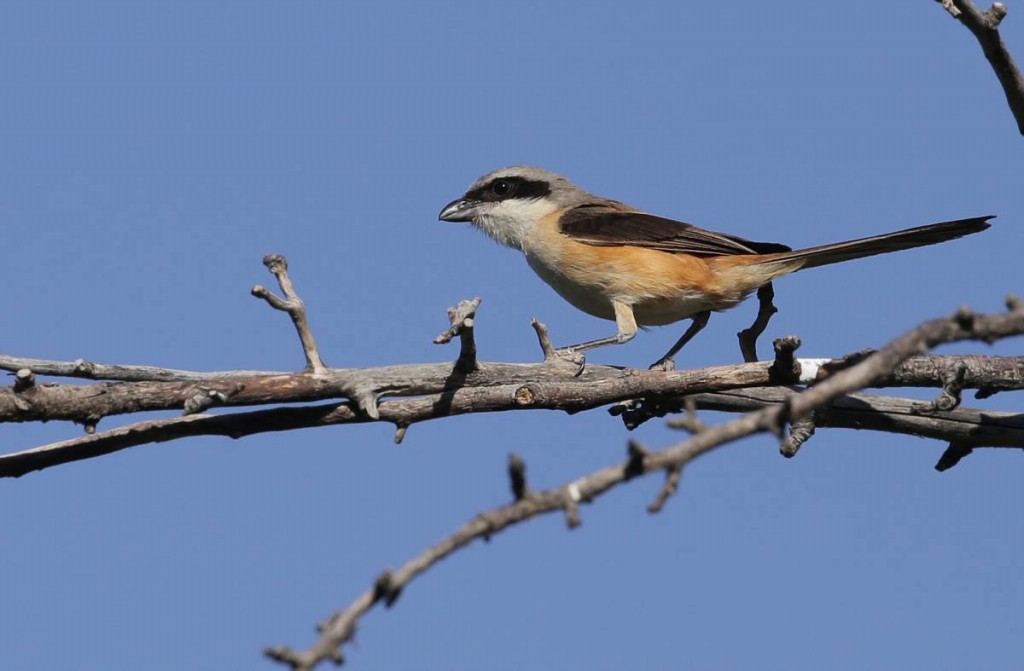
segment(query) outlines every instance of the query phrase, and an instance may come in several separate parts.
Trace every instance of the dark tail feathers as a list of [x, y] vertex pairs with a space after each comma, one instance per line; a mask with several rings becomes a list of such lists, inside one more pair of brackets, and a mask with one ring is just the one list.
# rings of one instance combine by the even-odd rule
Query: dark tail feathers
[[783, 261], [805, 259], [805, 263], [800, 268], [811, 268], [869, 256], [935, 244], [961, 237], [982, 231], [990, 227], [988, 220], [994, 217], [990, 215], [986, 216], [932, 224], [866, 238], [787, 252], [778, 253], [775, 260]]

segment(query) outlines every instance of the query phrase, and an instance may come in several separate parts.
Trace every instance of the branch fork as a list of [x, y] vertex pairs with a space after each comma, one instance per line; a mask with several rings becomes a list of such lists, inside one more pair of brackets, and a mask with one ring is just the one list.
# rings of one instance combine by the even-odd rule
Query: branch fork
[[301, 342], [306, 362], [305, 370], [315, 374], [320, 374], [328, 370], [320, 356], [315, 339], [309, 324], [304, 303], [296, 291], [288, 272], [287, 259], [282, 255], [266, 255], [263, 260], [264, 265], [276, 277], [284, 298], [279, 297], [261, 285], [254, 285], [251, 290], [252, 295], [263, 300], [274, 309], [286, 312], [292, 320]]
[[1012, 114], [1017, 124], [1019, 132], [1024, 136], [1024, 78], [1001, 37], [998, 27], [1007, 13], [1007, 7], [997, 1], [987, 10], [981, 11], [969, 0], [938, 0], [949, 13], [966, 27], [976, 38], [999, 81]]
[[477, 348], [474, 336], [475, 314], [481, 303], [481, 299], [477, 297], [470, 300], [462, 300], [456, 307], [448, 309], [450, 328], [438, 335], [433, 342], [437, 344], [447, 344], [458, 335], [460, 339], [460, 353], [455, 365], [456, 371], [464, 375], [477, 371], [479, 367], [477, 359]]
[[569, 364], [575, 368], [574, 378], [580, 376], [584, 371], [586, 364], [585, 352], [568, 349], [556, 349], [551, 342], [548, 330], [545, 324], [535, 319], [531, 319], [531, 326], [535, 331], [543, 356], [544, 362], [548, 364]]

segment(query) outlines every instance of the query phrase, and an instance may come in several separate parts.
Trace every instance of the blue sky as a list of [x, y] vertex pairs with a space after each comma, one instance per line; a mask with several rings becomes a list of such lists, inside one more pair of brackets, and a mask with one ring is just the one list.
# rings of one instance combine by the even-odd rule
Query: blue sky
[[[805, 356], [830, 356], [879, 345], [922, 320], [966, 305], [993, 311], [1021, 284], [1021, 140], [994, 77], [972, 37], [933, 2], [789, 3], [358, 3], [308, 2], [36, 2], [0, 11], [0, 208], [5, 270], [0, 353], [199, 369], [302, 367], [302, 356], [288, 320], [247, 295], [252, 283], [271, 283], [259, 260], [268, 252], [286, 253], [328, 364], [358, 366], [447, 360], [458, 352], [431, 344], [458, 299], [483, 296], [476, 329], [481, 359], [537, 360], [530, 317], [543, 319], [559, 344], [608, 335], [613, 326], [574, 311], [530, 272], [521, 258], [466, 227], [436, 222], [437, 211], [479, 175], [501, 165], [533, 163], [562, 173], [588, 189], [653, 212], [759, 240], [807, 246], [952, 218], [997, 213], [992, 230], [948, 245], [810, 271], [776, 283], [778, 314], [766, 335], [799, 334]], [[1014, 669], [1024, 655], [1019, 606], [1024, 600], [1021, 453], [982, 450], [945, 475], [931, 470], [944, 446], [908, 437], [821, 430], [794, 460], [783, 460], [770, 437], [752, 438], [692, 464], [677, 496], [658, 517], [644, 512], [661, 479], [638, 481], [583, 509], [583, 527], [569, 534], [560, 517], [538, 520], [454, 556], [409, 587], [393, 610], [370, 613], [347, 657], [354, 668]], [[385, 424], [229, 439], [200, 439], [145, 447], [0, 483], [0, 565], [7, 576], [0, 611], [0, 646], [9, 669], [152, 669], [275, 668], [259, 656], [265, 645], [307, 646], [317, 621], [355, 598], [385, 566], [397, 566], [481, 510], [507, 501], [506, 454], [522, 454], [535, 487], [553, 486], [623, 458], [627, 434], [616, 419], [598, 411], [572, 417], [541, 412], [466, 417], [414, 426], [399, 448]], [[683, 367], [737, 362], [736, 332], [751, 322], [753, 304], [718, 316], [678, 360]], [[645, 332], [627, 346], [594, 352], [591, 361], [645, 367], [679, 336], [683, 325]], [[78, 435], [75, 426], [4, 426], [5, 452]], [[1024, 58], [1023, 8], [1011, 5], [1003, 37]], [[681, 439], [653, 421], [634, 436], [655, 448]], [[942, 350], [1019, 354], [1020, 342]], [[1011, 394], [968, 405], [1019, 409]]]

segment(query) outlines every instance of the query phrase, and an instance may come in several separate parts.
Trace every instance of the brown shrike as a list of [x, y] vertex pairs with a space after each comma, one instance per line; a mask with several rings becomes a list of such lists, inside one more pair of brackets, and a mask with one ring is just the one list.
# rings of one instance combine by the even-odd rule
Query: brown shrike
[[569, 355], [600, 346], [627, 342], [635, 336], [639, 326], [664, 325], [691, 317], [693, 323], [676, 344], [650, 368], [668, 370], [674, 366], [672, 358], [706, 324], [712, 311], [726, 311], [775, 278], [803, 269], [938, 243], [985, 230], [991, 217], [979, 217], [928, 225], [861, 239], [796, 250], [781, 244], [754, 242], [639, 211], [623, 203], [590, 194], [559, 175], [534, 167], [515, 166], [499, 169], [476, 180], [463, 196], [446, 205], [438, 215], [442, 221], [471, 223], [499, 243], [521, 251], [532, 269], [573, 306], [591, 315], [617, 322], [617, 335], [576, 344], [560, 351]]

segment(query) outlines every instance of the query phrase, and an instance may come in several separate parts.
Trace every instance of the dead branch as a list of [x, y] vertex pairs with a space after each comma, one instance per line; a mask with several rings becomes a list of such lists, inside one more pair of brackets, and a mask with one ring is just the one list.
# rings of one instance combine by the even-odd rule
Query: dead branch
[[0, 369], [14, 372], [24, 368], [42, 376], [130, 382], [165, 381], [190, 381], [217, 380], [229, 377], [251, 377], [263, 375], [288, 374], [280, 371], [256, 371], [244, 370], [201, 372], [163, 368], [151, 366], [101, 364], [80, 359], [70, 362], [54, 361], [32, 358], [0, 355]]
[[[238, 438], [258, 433], [373, 421], [393, 422], [404, 438], [405, 429], [417, 422], [468, 413], [544, 409], [579, 412], [630, 399], [657, 398], [664, 404], [662, 415], [682, 407], [681, 396], [771, 385], [771, 364], [764, 362], [684, 371], [656, 372], [591, 365], [577, 378], [570, 369], [540, 364], [480, 364], [478, 370], [452, 384], [451, 364], [422, 364], [365, 369], [330, 369], [318, 378], [302, 373], [249, 378], [226, 377], [223, 383], [155, 382], [101, 384], [99, 393], [90, 386], [68, 385], [36, 386], [24, 394], [0, 388], [0, 421], [71, 419], [92, 425], [105, 415], [160, 409], [180, 409], [198, 393], [219, 393], [216, 404], [225, 406], [291, 403], [342, 398], [360, 383], [382, 394], [384, 389], [396, 396], [416, 396], [381, 401], [376, 419], [361, 411], [353, 401], [217, 415], [198, 414], [144, 422], [0, 456], [0, 477], [16, 477], [32, 471], [108, 454], [122, 449], [200, 435], [219, 435]], [[965, 388], [1024, 389], [1024, 357], [912, 357], [872, 383], [883, 387], [942, 387], [950, 371], [963, 364]], [[795, 359], [802, 369], [801, 384], [813, 383], [831, 360]], [[881, 410], [894, 432], [906, 422]]]
[[451, 327], [434, 339], [434, 344], [446, 344], [458, 335], [460, 339], [460, 353], [455, 365], [455, 370], [462, 375], [478, 370], [477, 351], [474, 335], [474, 320], [475, 314], [481, 302], [480, 297], [467, 301], [461, 301], [456, 308], [449, 308], [448, 314]]
[[285, 298], [280, 298], [261, 285], [254, 285], [251, 290], [252, 295], [265, 301], [274, 309], [286, 312], [292, 320], [301, 342], [306, 361], [306, 371], [318, 374], [326, 369], [320, 355], [308, 321], [304, 303], [296, 291], [288, 273], [287, 261], [283, 255], [266, 255], [262, 262], [276, 278]]
[[[0, 422], [68, 420], [84, 424], [88, 435], [0, 456], [0, 476], [16, 477], [31, 471], [111, 453], [129, 447], [199, 435], [223, 435], [236, 438], [260, 432], [369, 421], [389, 421], [396, 426], [395, 441], [401, 441], [412, 423], [458, 414], [529, 409], [550, 409], [577, 412], [618, 402], [627, 426], [679, 409], [679, 398], [694, 394], [784, 384], [816, 384], [818, 389], [852, 370], [869, 370], [861, 364], [872, 361], [873, 378], [860, 380], [860, 386], [940, 387], [946, 390], [976, 388], [980, 395], [1024, 388], [1024, 357], [917, 356], [894, 362], [879, 359], [880, 353], [829, 359], [798, 359], [793, 356], [800, 340], [792, 337], [776, 341], [776, 360], [771, 363], [757, 362], [687, 371], [647, 371], [601, 366], [553, 366], [552, 349], [543, 324], [533, 322], [546, 361], [541, 364], [478, 363], [472, 325], [480, 300], [464, 301], [448, 312], [451, 327], [434, 341], [445, 342], [460, 336], [460, 357], [452, 364], [419, 364], [360, 369], [325, 368], [308, 329], [305, 310], [288, 276], [284, 257], [268, 256], [264, 261], [279, 280], [286, 296], [283, 300], [256, 286], [255, 293], [292, 316], [307, 356], [307, 370], [297, 373], [238, 371], [204, 373], [137, 366], [105, 365], [79, 360], [67, 362], [0, 356], [0, 368], [16, 373], [13, 385], [0, 389]], [[987, 317], [958, 312], [959, 338], [989, 341], [1006, 333], [988, 331], [991, 324], [1020, 321], [1020, 304], [1011, 298], [1007, 314]], [[181, 410], [186, 417], [147, 421], [96, 434], [96, 424], [104, 417], [155, 410]], [[210, 408], [326, 401], [332, 404], [217, 415], [199, 415]], [[809, 436], [814, 420], [793, 416], [795, 430], [783, 452], [791, 453]], [[117, 379], [91, 385], [38, 383], [37, 375]], [[771, 316], [770, 293], [762, 297], [762, 315]], [[941, 336], [929, 336], [915, 347], [922, 352]]]
[[[828, 404], [816, 409], [812, 416], [817, 428], [835, 428], [877, 431], [945, 440], [958, 440], [989, 447], [1024, 447], [1024, 413], [994, 411], [959, 407], [953, 410], [923, 415], [916, 409], [920, 402], [912, 399], [861, 393], [852, 393], [838, 397]], [[736, 413], [752, 412], [768, 406], [784, 404], [793, 394], [784, 388], [753, 388], [721, 392], [696, 394], [688, 397], [698, 409]]]
[[988, 10], [980, 11], [971, 0], [938, 0], [951, 15], [962, 23], [976, 38], [1000, 82], [1009, 107], [1017, 123], [1020, 134], [1024, 135], [1024, 79], [998, 30], [998, 26], [1007, 14], [1007, 7], [999, 2], [994, 3]]
[[756, 348], [757, 340], [767, 327], [772, 316], [778, 312], [778, 308], [774, 304], [774, 291], [773, 286], [770, 282], [758, 289], [757, 294], [759, 307], [755, 320], [750, 327], [737, 333], [740, 348], [744, 361], [751, 362], [758, 360]]
[[[525, 479], [525, 466], [517, 456], [510, 457], [510, 471], [515, 501], [480, 514], [451, 535], [411, 560], [395, 572], [386, 572], [388, 591], [380, 590], [378, 581], [347, 608], [332, 615], [320, 629], [319, 639], [306, 651], [296, 651], [284, 645], [267, 649], [265, 655], [298, 671], [308, 671], [324, 660], [341, 661], [341, 648], [354, 634], [359, 618], [388, 594], [396, 595], [413, 579], [441, 560], [477, 539], [488, 539], [504, 529], [542, 514], [560, 510], [568, 511], [567, 502], [589, 502], [622, 483], [652, 472], [665, 472], [666, 481], [650, 510], [657, 513], [678, 488], [682, 469], [697, 457], [753, 433], [766, 432], [781, 434], [781, 426], [797, 418], [813, 416], [895, 368], [904, 360], [939, 344], [968, 339], [990, 341], [1024, 333], [1024, 312], [1018, 308], [999, 315], [978, 315], [962, 309], [950, 317], [926, 322], [855, 365], [835, 374], [820, 384], [799, 393], [789, 394], [727, 423], [702, 429], [684, 442], [654, 453], [635, 442], [629, 442], [626, 462], [607, 467], [561, 486], [542, 491], [529, 491]], [[575, 523], [579, 523], [578, 510], [572, 514]]]
[[[591, 365], [578, 377], [565, 369], [539, 364], [480, 363], [477, 370], [452, 384], [450, 364], [415, 364], [357, 369], [329, 369], [317, 378], [308, 374], [248, 371], [239, 376], [232, 371], [213, 373], [174, 372], [196, 377], [168, 382], [106, 383], [94, 385], [37, 384], [20, 393], [12, 387], [0, 388], [0, 422], [50, 421], [59, 420], [82, 422], [109, 416], [156, 410], [184, 410], [186, 403], [198, 393], [216, 392], [222, 394], [224, 407], [307, 402], [350, 398], [364, 387], [385, 398], [407, 397], [513, 387], [513, 399], [492, 399], [486, 411], [530, 407], [578, 412], [625, 399], [648, 396], [669, 397], [699, 392], [768, 385], [773, 383], [767, 361], [682, 371], [660, 372]], [[963, 366], [963, 389], [977, 389], [986, 397], [996, 392], [1024, 389], [1024, 357], [986, 357], [979, 354], [912, 357], [872, 383], [878, 387], [944, 387], [950, 373]], [[847, 367], [850, 361], [843, 357], [836, 359], [796, 359], [802, 371], [799, 384], [814, 384]], [[20, 371], [28, 360], [37, 363], [29, 369], [37, 375], [54, 375], [74, 364], [0, 356], [0, 370]], [[462, 413], [454, 412], [423, 415], [417, 412], [390, 413], [391, 418], [415, 421]], [[125, 369], [132, 367], [96, 365], [100, 368]]]
[[[1009, 312], [981, 316], [963, 308], [950, 317], [926, 322], [880, 350], [834, 359], [802, 359], [794, 356], [800, 339], [791, 337], [775, 340], [775, 360], [684, 371], [648, 371], [601, 366], [556, 366], [544, 325], [533, 322], [546, 362], [537, 364], [480, 363], [472, 330], [479, 300], [465, 301], [449, 312], [450, 329], [436, 339], [441, 343], [460, 337], [460, 354], [454, 364], [418, 364], [365, 369], [332, 369], [323, 365], [308, 327], [305, 310], [288, 278], [284, 258], [268, 257], [267, 265], [280, 281], [285, 300], [257, 287], [253, 292], [292, 316], [306, 355], [307, 368], [299, 373], [250, 372], [200, 373], [155, 368], [0, 357], [0, 367], [14, 372], [14, 383], [0, 390], [0, 421], [74, 420], [92, 428], [102, 417], [151, 410], [183, 410], [182, 416], [142, 422], [0, 457], [0, 475], [13, 476], [130, 447], [198, 435], [223, 435], [237, 438], [255, 433], [357, 422], [386, 421], [395, 424], [397, 441], [414, 422], [464, 413], [544, 408], [576, 412], [627, 400], [649, 417], [686, 406], [692, 438], [657, 453], [631, 441], [626, 460], [554, 489], [536, 491], [527, 486], [525, 462], [511, 454], [508, 471], [515, 501], [477, 516], [450, 536], [396, 570], [383, 572], [364, 595], [323, 624], [318, 642], [302, 653], [283, 646], [266, 650], [267, 656], [298, 669], [311, 669], [324, 660], [342, 661], [341, 647], [352, 638], [361, 616], [380, 601], [392, 606], [406, 584], [440, 560], [478, 538], [488, 538], [507, 527], [548, 512], [562, 511], [570, 529], [581, 524], [580, 506], [627, 480], [662, 471], [666, 480], [648, 510], [659, 512], [680, 486], [682, 470], [697, 456], [756, 432], [770, 432], [779, 437], [781, 451], [790, 457], [817, 427], [847, 426], [935, 437], [950, 443], [937, 468], [949, 468], [977, 447], [1024, 446], [1024, 420], [1018, 415], [958, 408], [961, 389], [974, 388], [986, 394], [1024, 388], [1024, 357], [924, 356], [935, 345], [963, 340], [991, 341], [1024, 333], [1024, 310], [1016, 299], [1008, 299]], [[944, 397], [924, 409], [914, 401], [852, 393], [870, 386], [928, 386], [943, 389]], [[696, 420], [697, 407], [746, 412], [740, 418], [714, 427]], [[330, 403], [219, 414], [198, 414], [210, 408], [321, 401]], [[88, 385], [40, 382], [39, 375], [107, 380]], [[770, 295], [765, 294], [758, 322], [771, 315]], [[747, 336], [751, 352], [759, 332], [757, 321]]]

